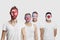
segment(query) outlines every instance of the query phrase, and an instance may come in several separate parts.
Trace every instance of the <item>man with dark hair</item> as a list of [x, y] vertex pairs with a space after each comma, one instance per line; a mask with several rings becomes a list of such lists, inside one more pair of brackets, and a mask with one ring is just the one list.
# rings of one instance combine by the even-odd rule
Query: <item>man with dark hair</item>
[[35, 22], [38, 20], [38, 14], [35, 10], [32, 14], [32, 21]]
[[11, 8], [10, 12], [11, 20], [9, 21], [5, 24], [3, 26], [2, 39], [0, 40], [4, 40], [5, 38], [6, 33], [7, 35], [7, 40], [21, 40], [21, 27], [19, 26], [21, 26], [18, 22], [17, 18], [18, 14], [18, 10], [16, 6], [15, 6]]
[[57, 30], [56, 27], [55, 23], [53, 23], [51, 19], [52, 17], [52, 16], [51, 12], [47, 12], [45, 16], [45, 19], [46, 17], [43, 27], [44, 25], [44, 32], [43, 33], [44, 37], [43, 35], [44, 40], [55, 40]]
[[43, 40], [42, 34], [42, 30], [43, 30], [41, 22], [38, 18], [39, 16], [38, 12], [34, 11], [32, 14], [32, 23], [37, 26], [38, 31], [37, 29], [38, 33], [38, 40]]
[[31, 14], [30, 13], [26, 13], [24, 18], [26, 22], [25, 21], [25, 25], [23, 29], [22, 27], [22, 36], [23, 40], [38, 40], [37, 37], [37, 30], [35, 26], [35, 24], [34, 26], [31, 22]]

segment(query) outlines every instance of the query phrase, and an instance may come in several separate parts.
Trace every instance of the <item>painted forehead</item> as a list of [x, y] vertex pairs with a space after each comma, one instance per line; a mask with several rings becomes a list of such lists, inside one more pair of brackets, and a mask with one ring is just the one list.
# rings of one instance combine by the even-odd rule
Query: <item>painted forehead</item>
[[16, 11], [17, 13], [17, 9], [12, 9], [12, 11]]
[[25, 17], [31, 17], [31, 15], [25, 15]]

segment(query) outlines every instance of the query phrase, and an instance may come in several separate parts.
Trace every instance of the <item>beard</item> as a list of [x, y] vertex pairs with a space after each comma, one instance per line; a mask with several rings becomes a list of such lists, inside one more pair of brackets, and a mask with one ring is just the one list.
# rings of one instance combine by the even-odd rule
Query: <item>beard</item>
[[38, 20], [34, 18], [33, 19], [32, 21], [35, 22]]
[[12, 18], [13, 20], [17, 18], [17, 16], [11, 16], [11, 20]]

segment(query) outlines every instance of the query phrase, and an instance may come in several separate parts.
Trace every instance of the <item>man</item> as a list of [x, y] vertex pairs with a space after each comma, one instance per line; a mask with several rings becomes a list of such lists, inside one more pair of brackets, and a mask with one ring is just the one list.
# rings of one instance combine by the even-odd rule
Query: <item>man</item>
[[23, 40], [38, 40], [37, 37], [37, 31], [36, 26], [34, 26], [31, 22], [31, 14], [30, 13], [26, 13], [24, 18], [26, 22], [25, 21], [25, 26], [26, 27], [22, 28], [22, 34]]
[[38, 30], [38, 40], [42, 40], [42, 35], [39, 34], [42, 34], [41, 31], [42, 33], [41, 29], [42, 31], [41, 23], [38, 19], [38, 14], [35, 10], [32, 14], [32, 23], [36, 25]]
[[54, 36], [55, 37], [56, 36], [56, 32], [57, 32], [55, 24], [53, 23], [51, 19], [52, 17], [52, 16], [51, 12], [47, 12], [45, 16], [46, 19], [44, 23], [44, 31], [43, 36], [44, 34], [43, 38], [44, 36], [44, 40], [55, 40]]
[[6, 33], [7, 35], [7, 40], [21, 40], [21, 29], [20, 24], [19, 24], [17, 19], [18, 13], [18, 8], [17, 10], [16, 6], [15, 6], [11, 8], [10, 12], [11, 20], [9, 21], [5, 24], [3, 26], [2, 39], [0, 40], [4, 40], [5, 38]]

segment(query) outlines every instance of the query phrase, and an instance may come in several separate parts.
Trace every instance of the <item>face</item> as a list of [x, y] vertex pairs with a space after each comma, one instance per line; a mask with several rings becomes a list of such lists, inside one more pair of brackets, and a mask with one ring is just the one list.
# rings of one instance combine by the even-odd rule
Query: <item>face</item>
[[36, 21], [38, 17], [38, 14], [34, 13], [33, 15], [32, 13], [32, 20]]
[[51, 14], [47, 14], [46, 17], [47, 20], [51, 20], [52, 15]]
[[25, 20], [27, 21], [25, 22], [30, 22], [31, 18], [31, 16], [30, 15], [26, 15]]
[[18, 15], [18, 13], [17, 9], [12, 9], [11, 13], [11, 17], [12, 19], [16, 19]]

